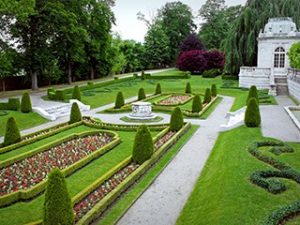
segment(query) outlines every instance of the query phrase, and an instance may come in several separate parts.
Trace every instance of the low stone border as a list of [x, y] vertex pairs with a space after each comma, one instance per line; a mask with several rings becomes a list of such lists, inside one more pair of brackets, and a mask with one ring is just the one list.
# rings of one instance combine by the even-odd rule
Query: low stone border
[[126, 116], [119, 119], [125, 122], [132, 123], [150, 123], [159, 122], [163, 120], [163, 118], [159, 116], [154, 117], [156, 118], [143, 120], [129, 118], [129, 117]]
[[300, 111], [300, 107], [298, 106], [286, 106], [288, 107], [284, 107], [284, 108], [288, 114], [291, 119], [298, 129], [300, 132], [300, 122], [296, 117], [291, 110], [294, 110], [292, 109]]

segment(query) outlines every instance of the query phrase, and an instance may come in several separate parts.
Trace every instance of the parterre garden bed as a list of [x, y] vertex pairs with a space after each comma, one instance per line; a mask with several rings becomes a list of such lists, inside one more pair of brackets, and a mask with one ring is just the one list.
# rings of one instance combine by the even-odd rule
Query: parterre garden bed
[[72, 125], [63, 124], [26, 137], [19, 143], [11, 146], [9, 150], [0, 151], [0, 194], [0, 224], [24, 224], [33, 222], [38, 225], [41, 218], [46, 176], [53, 167], [59, 167], [65, 174], [75, 212], [77, 224], [88, 224], [104, 212], [126, 189], [130, 187], [158, 161], [166, 151], [174, 145], [189, 129], [191, 125], [187, 124], [177, 133], [168, 131], [168, 125], [149, 125], [153, 137], [155, 152], [152, 158], [141, 165], [134, 164], [131, 159], [133, 140], [138, 126], [134, 125], [127, 126], [123, 125], [106, 124], [101, 121], [85, 117], [82, 122]]

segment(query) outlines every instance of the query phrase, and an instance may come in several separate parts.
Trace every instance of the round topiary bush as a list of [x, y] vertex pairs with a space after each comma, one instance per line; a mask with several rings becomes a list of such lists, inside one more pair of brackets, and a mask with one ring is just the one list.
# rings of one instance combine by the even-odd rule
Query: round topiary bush
[[187, 82], [185, 90], [185, 93], [189, 94], [192, 93], [191, 86], [190, 82]]
[[146, 160], [150, 159], [153, 154], [154, 150], [153, 142], [152, 139], [151, 134], [147, 126], [145, 125], [141, 125], [138, 129], [137, 133], [136, 134], [133, 149], [132, 157], [135, 162], [139, 164], [141, 164], [145, 162]]
[[208, 88], [207, 87], [205, 94], [203, 103], [206, 104], [210, 103], [211, 101], [211, 90]]
[[256, 86], [251, 86], [249, 92], [248, 91], [247, 103], [248, 105], [249, 100], [254, 97], [259, 103], [259, 99], [257, 90]]
[[144, 88], [140, 88], [138, 94], [138, 99], [139, 101], [145, 99], [146, 97], [145, 91]]
[[249, 99], [245, 115], [244, 121], [246, 126], [249, 127], [259, 127], [261, 123], [261, 119], [260, 115], [259, 106], [258, 102], [256, 98], [253, 97]]
[[21, 137], [20, 132], [16, 123], [16, 120], [12, 117], [10, 117], [7, 121], [6, 126], [6, 130], [4, 138], [4, 146], [8, 146], [9, 145], [14, 144], [21, 141]]
[[72, 99], [77, 99], [77, 100], [81, 101], [81, 94], [80, 89], [77, 85], [73, 88]]
[[69, 124], [71, 124], [81, 121], [82, 117], [81, 118], [81, 113], [77, 103], [73, 103], [72, 106], [71, 111]]
[[160, 83], [157, 83], [155, 93], [155, 95], [161, 94], [162, 92]]
[[45, 195], [44, 205], [43, 218], [43, 225], [59, 225], [57, 224], [66, 225], [74, 225], [74, 216], [72, 204], [71, 199], [68, 192], [67, 186], [64, 175], [62, 174], [60, 170], [56, 168], [51, 171], [48, 177], [47, 185]]
[[26, 113], [28, 113], [32, 111], [32, 106], [30, 96], [28, 92], [24, 92], [21, 100], [21, 112]]
[[173, 131], [178, 131], [182, 128], [184, 124], [183, 115], [180, 108], [178, 107], [176, 107], [173, 111], [171, 116], [170, 123], [170, 130]]
[[192, 112], [194, 113], [198, 113], [202, 111], [203, 107], [201, 99], [199, 95], [196, 95], [193, 100], [192, 107]]
[[122, 92], [118, 92], [117, 96], [116, 97], [115, 105], [115, 109], [119, 109], [124, 106], [125, 102], [124, 97]]
[[215, 84], [212, 84], [211, 89], [211, 95], [212, 97], [216, 97], [217, 95], [217, 88]]

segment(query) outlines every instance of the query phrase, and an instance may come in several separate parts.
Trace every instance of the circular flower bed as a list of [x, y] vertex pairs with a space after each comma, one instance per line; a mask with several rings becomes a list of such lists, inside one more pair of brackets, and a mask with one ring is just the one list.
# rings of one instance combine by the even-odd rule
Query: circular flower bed
[[72, 140], [53, 147], [46, 151], [42, 152], [38, 154], [15, 163], [11, 165], [0, 170], [0, 196], [1, 196], [23, 189], [21, 190], [27, 189], [39, 183], [46, 178], [48, 173], [54, 168], [64, 169], [73, 164], [84, 158], [93, 152], [101, 148], [112, 141], [112, 137], [105, 133], [100, 133], [102, 134], [93, 135]]
[[[139, 165], [134, 163], [130, 163], [129, 165], [120, 170], [110, 178], [93, 191], [88, 195], [81, 201], [79, 203], [75, 204], [74, 209], [76, 217], [76, 222], [79, 220], [89, 211], [100, 201], [108, 194], [113, 190], [123, 181], [139, 167]], [[156, 150], [166, 143], [170, 138], [174, 136], [176, 132], [170, 132], [172, 131], [168, 132], [158, 140], [156, 142], [154, 145], [155, 150]]]
[[172, 106], [186, 103], [188, 101], [192, 98], [190, 95], [173, 95], [169, 97], [160, 101], [159, 101], [157, 105], [170, 106]]

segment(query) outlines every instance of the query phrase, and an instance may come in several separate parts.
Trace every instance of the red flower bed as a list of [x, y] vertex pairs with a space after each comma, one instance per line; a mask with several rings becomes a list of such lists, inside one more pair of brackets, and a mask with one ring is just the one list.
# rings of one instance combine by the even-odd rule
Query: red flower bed
[[[106, 181], [98, 188], [96, 189], [88, 195], [81, 201], [74, 206], [74, 209], [76, 216], [75, 220], [78, 221], [100, 201], [108, 194], [113, 190], [123, 181], [139, 167], [139, 165], [134, 163], [130, 164], [119, 171]], [[166, 143], [170, 138], [174, 136], [176, 132], [172, 132], [170, 131], [167, 133], [157, 141], [154, 145], [155, 150], [156, 150]]]
[[192, 98], [191, 96], [187, 95], [173, 95], [169, 97], [160, 101], [159, 101], [158, 105], [162, 105], [166, 106], [182, 104], [186, 102]]
[[64, 169], [73, 164], [84, 158], [88, 155], [104, 146], [112, 141], [112, 137], [105, 133], [100, 133], [102, 134], [93, 135], [72, 140], [53, 147], [46, 151], [42, 152], [38, 154], [15, 163], [11, 165], [0, 170], [0, 196], [23, 189], [27, 189], [39, 183], [46, 178], [48, 173], [54, 168]]

